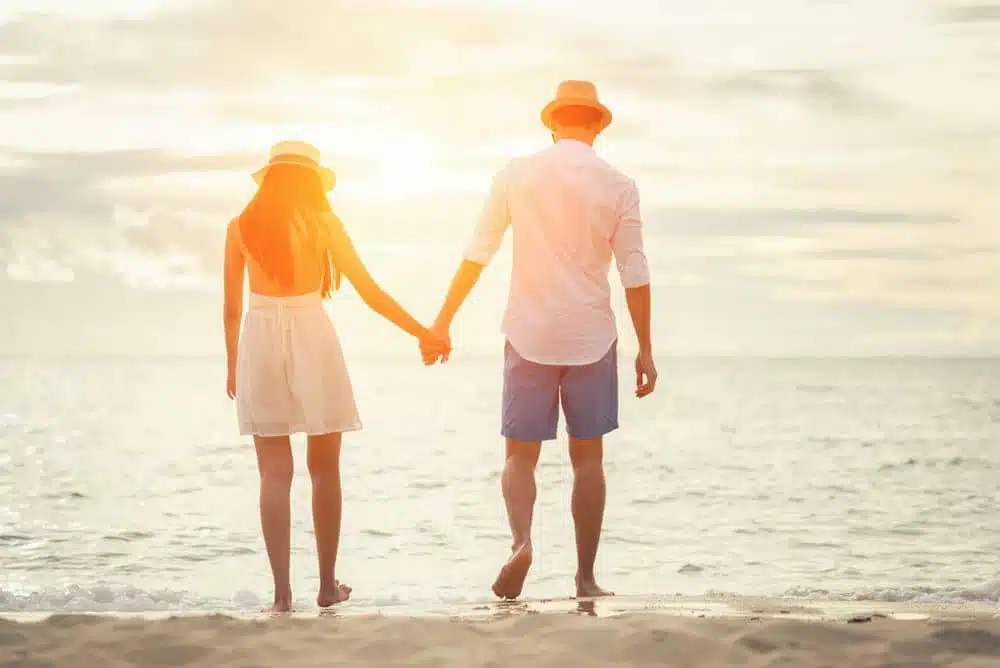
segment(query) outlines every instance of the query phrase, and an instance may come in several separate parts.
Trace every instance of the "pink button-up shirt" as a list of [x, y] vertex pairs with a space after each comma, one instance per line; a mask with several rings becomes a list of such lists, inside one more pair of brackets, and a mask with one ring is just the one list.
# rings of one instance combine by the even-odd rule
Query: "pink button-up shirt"
[[591, 146], [575, 140], [562, 140], [534, 155], [513, 160], [495, 176], [489, 197], [464, 258], [486, 266], [498, 250], [508, 225], [513, 228], [513, 267], [502, 331], [518, 354], [533, 362], [552, 365], [586, 365], [602, 359], [617, 338], [617, 328], [610, 300], [609, 269], [613, 255], [625, 289], [649, 284], [649, 271], [643, 247], [638, 189], [634, 181], [601, 159]]

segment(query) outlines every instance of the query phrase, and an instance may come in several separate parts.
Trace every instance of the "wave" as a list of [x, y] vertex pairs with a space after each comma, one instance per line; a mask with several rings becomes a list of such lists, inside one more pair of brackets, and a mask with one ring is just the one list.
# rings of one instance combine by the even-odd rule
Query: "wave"
[[793, 587], [783, 593], [782, 598], [813, 600], [848, 601], [865, 601], [895, 603], [927, 604], [1000, 603], [1000, 580], [995, 580], [975, 587], [932, 587], [926, 586], [904, 587], [879, 587], [853, 592], [833, 592], [821, 589], [801, 587]]
[[[0, 613], [121, 613], [128, 614], [151, 613], [251, 613], [263, 611], [270, 602], [252, 592], [244, 590], [238, 591], [228, 598], [198, 596], [189, 592], [162, 589], [146, 590], [128, 586], [101, 585], [86, 587], [73, 585], [65, 588], [52, 588], [29, 592], [19, 592], [0, 588]], [[1000, 604], [1000, 579], [974, 587], [895, 587], [875, 588], [852, 592], [839, 592], [807, 587], [792, 587], [774, 598], [799, 602], [873, 602], [930, 605], [981, 604]], [[429, 598], [422, 596], [391, 595], [377, 598], [352, 598], [350, 608], [356, 612], [408, 607], [419, 613], [432, 613], [437, 610], [451, 614], [469, 606], [480, 606], [495, 603], [495, 599], [481, 596], [445, 598]], [[750, 597], [759, 598], [757, 594], [738, 594], [713, 590], [700, 597], [682, 598], [732, 601]], [[633, 593], [623, 598], [645, 599], [652, 603], [674, 599], [675, 595], [654, 594], [638, 595]], [[295, 608], [301, 610], [315, 609], [315, 603], [310, 599], [296, 599]]]
[[[129, 586], [101, 585], [86, 587], [73, 585], [61, 588], [50, 588], [28, 592], [19, 592], [0, 588], [0, 613], [49, 613], [57, 612], [80, 613], [184, 613], [197, 612], [220, 613], [251, 613], [266, 610], [271, 602], [248, 590], [238, 590], [230, 598], [198, 596], [190, 592], [163, 589], [147, 590]], [[395, 594], [373, 598], [351, 597], [351, 608], [375, 611], [389, 608], [412, 607], [424, 610], [439, 608], [453, 609], [457, 607], [490, 603], [495, 599], [484, 597], [432, 598]], [[306, 597], [293, 601], [294, 609], [305, 610], [316, 608], [314, 599]]]
[[0, 612], [115, 612], [128, 613], [193, 610], [233, 611], [264, 606], [251, 592], [237, 592], [231, 600], [198, 597], [186, 592], [167, 590], [145, 590], [133, 587], [105, 586], [84, 587], [74, 585], [63, 588], [50, 588], [29, 592], [17, 592], [0, 588]]

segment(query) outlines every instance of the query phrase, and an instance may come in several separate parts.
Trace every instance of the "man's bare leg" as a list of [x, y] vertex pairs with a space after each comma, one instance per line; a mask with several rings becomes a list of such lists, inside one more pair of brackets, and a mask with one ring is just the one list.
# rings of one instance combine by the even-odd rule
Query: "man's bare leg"
[[292, 601], [290, 578], [290, 492], [293, 475], [293, 460], [288, 436], [262, 437], [254, 436], [260, 480], [260, 493], [259, 502], [262, 531], [274, 582], [274, 602], [271, 609], [274, 613], [291, 611]]
[[336, 565], [341, 527], [342, 509], [342, 493], [340, 467], [341, 433], [329, 433], [322, 435], [312, 435], [308, 437], [307, 461], [312, 483], [312, 508], [320, 582], [317, 603], [320, 607], [328, 607], [348, 599], [352, 590], [349, 586], [341, 583], [336, 579]]
[[583, 439], [570, 438], [570, 457], [573, 468], [572, 512], [575, 528], [578, 559], [578, 568], [576, 576], [576, 597], [592, 597], [613, 595], [614, 593], [600, 588], [596, 581], [594, 570], [605, 510], [606, 486], [603, 465], [603, 438]]
[[520, 594], [532, 561], [531, 528], [536, 497], [535, 470], [540, 453], [540, 442], [526, 442], [507, 439], [505, 464], [501, 477], [501, 484], [513, 540], [512, 554], [507, 562], [501, 569], [492, 587], [493, 592], [500, 598], [515, 600]]

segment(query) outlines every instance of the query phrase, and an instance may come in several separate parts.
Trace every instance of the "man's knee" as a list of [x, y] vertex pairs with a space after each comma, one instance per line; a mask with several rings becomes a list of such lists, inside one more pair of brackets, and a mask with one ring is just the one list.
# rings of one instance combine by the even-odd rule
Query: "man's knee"
[[603, 468], [603, 438], [598, 438], [580, 439], [574, 438], [570, 438], [569, 447], [570, 460], [574, 470], [591, 470], [595, 468], [599, 469]]
[[511, 439], [506, 439], [506, 458], [507, 462], [521, 468], [532, 470], [536, 467], [540, 455], [541, 443], [537, 441], [533, 442], [519, 441]]

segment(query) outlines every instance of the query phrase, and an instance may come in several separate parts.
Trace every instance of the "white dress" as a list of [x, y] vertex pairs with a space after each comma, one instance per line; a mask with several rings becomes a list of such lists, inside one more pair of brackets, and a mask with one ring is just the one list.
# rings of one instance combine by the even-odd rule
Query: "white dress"
[[335, 328], [323, 306], [322, 296], [316, 292], [292, 297], [272, 297], [251, 293], [237, 351], [236, 382], [236, 404], [241, 435], [280, 436], [302, 433], [313, 435], [358, 430], [362, 427], [343, 353]]

